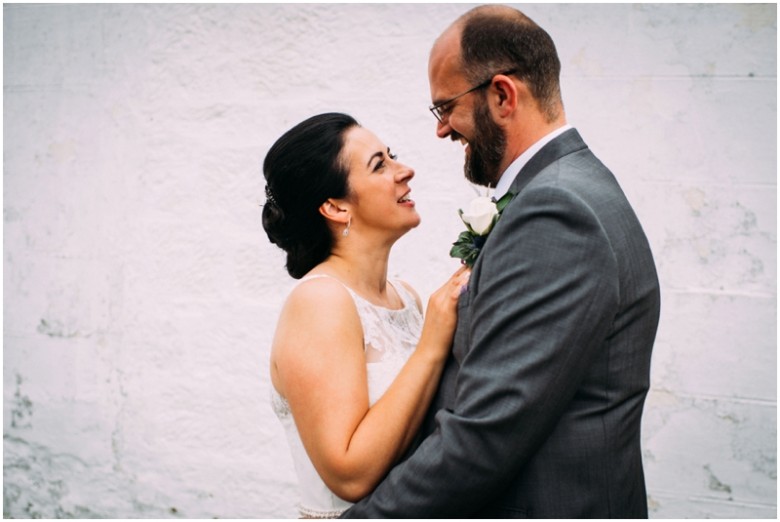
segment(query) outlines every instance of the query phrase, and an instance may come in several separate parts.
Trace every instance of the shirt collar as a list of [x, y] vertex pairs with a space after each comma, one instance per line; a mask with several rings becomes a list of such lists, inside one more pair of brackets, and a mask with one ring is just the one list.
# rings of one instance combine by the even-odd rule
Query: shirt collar
[[495, 188], [493, 197], [497, 200], [507, 193], [515, 177], [535, 154], [548, 143], [561, 134], [569, 129], [573, 128], [571, 125], [567, 124], [551, 132], [536, 142], [512, 162], [509, 166], [502, 174]]

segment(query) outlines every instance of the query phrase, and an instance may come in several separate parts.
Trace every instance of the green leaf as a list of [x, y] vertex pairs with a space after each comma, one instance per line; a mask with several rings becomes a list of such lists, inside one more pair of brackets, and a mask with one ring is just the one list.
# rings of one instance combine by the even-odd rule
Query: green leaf
[[478, 255], [479, 255], [479, 251], [475, 249], [473, 249], [471, 253], [465, 257], [463, 259], [464, 263], [470, 268], [472, 268], [477, 259]]
[[503, 196], [496, 202], [496, 206], [499, 213], [503, 212], [504, 209], [509, 202], [513, 199], [514, 195], [513, 193], [509, 192]]
[[475, 236], [476, 235], [469, 231], [464, 231], [459, 234], [457, 241], [457, 243], [472, 243]]

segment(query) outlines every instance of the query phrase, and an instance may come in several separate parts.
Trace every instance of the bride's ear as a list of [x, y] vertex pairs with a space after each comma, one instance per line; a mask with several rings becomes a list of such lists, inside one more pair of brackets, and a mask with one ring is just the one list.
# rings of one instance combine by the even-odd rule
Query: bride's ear
[[349, 211], [343, 203], [337, 200], [329, 199], [320, 206], [319, 209], [320, 214], [324, 216], [329, 221], [336, 224], [346, 225], [349, 219]]

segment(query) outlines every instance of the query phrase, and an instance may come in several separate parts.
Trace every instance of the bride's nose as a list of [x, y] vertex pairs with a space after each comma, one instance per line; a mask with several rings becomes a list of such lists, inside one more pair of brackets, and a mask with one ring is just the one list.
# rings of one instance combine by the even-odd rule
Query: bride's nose
[[403, 164], [401, 164], [399, 170], [396, 175], [396, 182], [400, 183], [411, 180], [415, 174], [414, 170], [410, 167]]

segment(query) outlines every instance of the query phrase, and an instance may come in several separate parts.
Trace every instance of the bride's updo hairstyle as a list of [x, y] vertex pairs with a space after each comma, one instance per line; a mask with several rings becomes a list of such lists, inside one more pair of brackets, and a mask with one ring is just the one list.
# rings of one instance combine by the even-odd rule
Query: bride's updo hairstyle
[[348, 170], [341, 153], [345, 143], [345, 136], [348, 130], [360, 124], [349, 115], [337, 113], [326, 113], [311, 117], [298, 124], [281, 136], [271, 147], [264, 160], [263, 171], [266, 182], [266, 193], [267, 199], [262, 212], [262, 224], [270, 241], [284, 250], [287, 255], [286, 269], [294, 279], [300, 278], [330, 255], [334, 239], [325, 219], [319, 212], [319, 207], [329, 198], [341, 199], [348, 195]]

